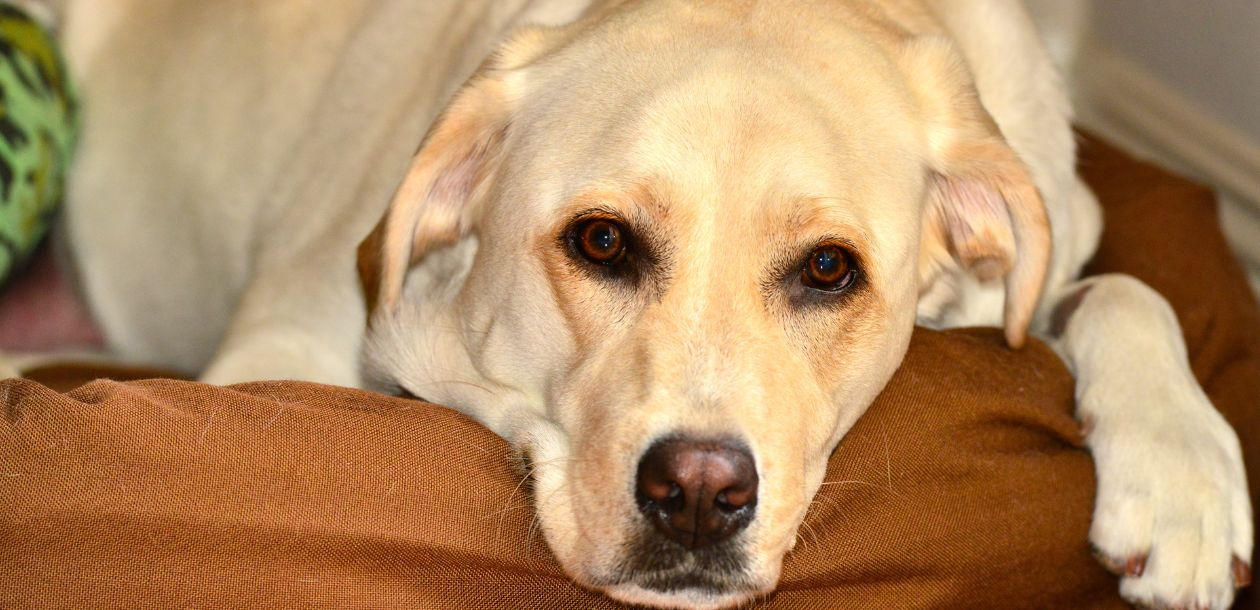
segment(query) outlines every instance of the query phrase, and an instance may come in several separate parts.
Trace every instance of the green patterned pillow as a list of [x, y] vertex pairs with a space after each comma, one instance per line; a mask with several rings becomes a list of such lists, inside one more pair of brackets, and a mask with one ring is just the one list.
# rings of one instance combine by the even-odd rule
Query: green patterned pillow
[[55, 40], [33, 19], [13, 6], [0, 4], [0, 286], [5, 282], [32, 252], [46, 233], [61, 200], [65, 176], [71, 160], [77, 132], [78, 113], [74, 90]]

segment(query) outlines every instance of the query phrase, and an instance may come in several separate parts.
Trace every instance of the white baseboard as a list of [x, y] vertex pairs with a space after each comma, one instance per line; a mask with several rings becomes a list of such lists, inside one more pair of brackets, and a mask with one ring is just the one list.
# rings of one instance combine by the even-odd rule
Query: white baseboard
[[1222, 224], [1228, 238], [1252, 273], [1253, 284], [1260, 295], [1260, 145], [1207, 112], [1139, 64], [1103, 46], [1095, 44], [1087, 46], [1075, 71], [1079, 120], [1086, 127], [1139, 154], [1160, 162], [1215, 187], [1222, 196]]
[[1089, 126], [1100, 127], [1109, 132], [1119, 132], [1123, 137], [1197, 175], [1209, 179], [1211, 183], [1243, 201], [1260, 213], [1260, 142], [1255, 142], [1202, 109], [1137, 63], [1104, 47], [1093, 45], [1082, 55], [1078, 70], [1081, 119]]

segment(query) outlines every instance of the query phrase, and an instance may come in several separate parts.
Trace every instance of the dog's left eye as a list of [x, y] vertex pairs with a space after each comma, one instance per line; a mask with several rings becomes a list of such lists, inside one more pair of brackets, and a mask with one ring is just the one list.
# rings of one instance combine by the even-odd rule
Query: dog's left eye
[[816, 249], [811, 253], [804, 266], [801, 273], [801, 280], [807, 287], [828, 292], [839, 292], [849, 288], [857, 277], [857, 267], [850, 253], [843, 247], [832, 245], [827, 245]]
[[611, 266], [616, 265], [625, 259], [628, 247], [629, 233], [617, 222], [604, 218], [593, 218], [579, 222], [572, 232], [573, 245], [580, 256], [590, 262], [598, 265]]

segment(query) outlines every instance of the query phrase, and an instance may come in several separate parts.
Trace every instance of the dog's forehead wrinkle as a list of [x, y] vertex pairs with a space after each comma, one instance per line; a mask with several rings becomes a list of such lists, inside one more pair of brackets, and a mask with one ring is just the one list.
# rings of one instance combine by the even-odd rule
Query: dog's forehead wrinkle
[[[579, 141], [565, 140], [567, 149], [587, 159], [610, 155], [625, 157], [621, 149], [643, 143], [641, 135], [651, 130], [664, 146], [638, 146], [646, 156], [708, 140], [715, 128], [738, 134], [775, 133], [775, 129], [756, 128], [769, 117], [783, 127], [806, 119], [817, 120], [825, 93], [806, 93], [802, 84], [807, 78], [786, 79], [783, 65], [756, 66], [745, 60], [687, 55], [668, 65], [657, 65], [661, 60], [655, 60], [651, 65], [609, 66], [597, 73], [582, 72], [577, 77], [564, 79], [566, 89], [577, 87], [585, 92], [579, 96], [558, 96], [535, 104], [531, 131], [541, 136], [566, 132], [565, 125], [581, 124], [590, 136]], [[705, 148], [713, 153], [733, 150], [728, 146]], [[626, 82], [638, 84], [636, 90], [626, 90]]]
[[[750, 75], [718, 75], [706, 74], [672, 83], [648, 99], [635, 123], [625, 128], [639, 135], [634, 142], [636, 152], [646, 157], [672, 153], [678, 156], [707, 158], [714, 168], [729, 170], [736, 168], [752, 169], [762, 162], [781, 171], [791, 171], [793, 166], [775, 161], [775, 155], [802, 150], [813, 152], [828, 146], [819, 142], [819, 136], [833, 136], [832, 127], [821, 114], [821, 110], [785, 85], [770, 78], [758, 79]], [[790, 159], [803, 162], [809, 155], [790, 154]]]

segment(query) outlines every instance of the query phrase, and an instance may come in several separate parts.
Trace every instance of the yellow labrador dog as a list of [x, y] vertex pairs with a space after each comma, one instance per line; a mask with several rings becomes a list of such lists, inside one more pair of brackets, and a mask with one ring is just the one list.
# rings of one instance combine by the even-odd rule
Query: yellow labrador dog
[[1247, 574], [1253, 542], [1251, 512], [1237, 438], [1194, 383], [1177, 323], [1164, 300], [1136, 280], [1120, 276], [1075, 279], [1099, 238], [1100, 210], [1074, 172], [1075, 152], [1066, 90], [1021, 3], [1008, 0], [70, 0], [64, 30], [87, 100], [86, 132], [65, 226], [83, 289], [115, 355], [202, 371], [210, 383], [286, 377], [362, 386], [360, 350], [379, 383], [461, 409], [514, 443], [534, 461], [537, 510], [549, 545], [574, 580], [624, 601], [661, 607], [720, 608], [772, 591], [832, 451], [898, 368], [915, 325], [1002, 324], [1012, 348], [1034, 333], [1053, 343], [1078, 376], [1079, 415], [1097, 463], [1099, 492], [1091, 540], [1104, 560], [1124, 571], [1121, 592], [1133, 602], [1160, 607], [1226, 608]]

